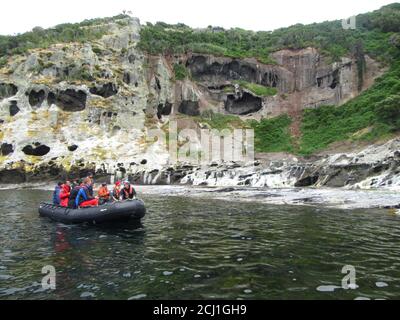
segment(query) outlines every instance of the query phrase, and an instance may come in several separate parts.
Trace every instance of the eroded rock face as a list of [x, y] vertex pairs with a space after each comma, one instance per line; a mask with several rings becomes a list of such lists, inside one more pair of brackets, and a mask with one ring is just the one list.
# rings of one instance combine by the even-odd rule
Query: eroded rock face
[[18, 90], [18, 87], [15, 85], [11, 83], [0, 83], [0, 99], [9, 98], [17, 94]]
[[263, 106], [261, 98], [252, 95], [246, 92], [239, 96], [233, 95], [228, 95], [227, 100], [225, 103], [225, 110], [229, 113], [239, 115], [246, 115], [257, 112], [261, 110]]
[[61, 91], [56, 94], [55, 104], [63, 110], [66, 111], [71, 112], [75, 112], [84, 110], [86, 106], [87, 94], [82, 90], [66, 89], [68, 90]]
[[285, 93], [292, 92], [294, 88], [293, 74], [289, 71], [279, 66], [267, 65], [260, 64], [254, 59], [243, 59], [243, 60], [209, 56], [210, 55], [193, 55], [187, 62], [187, 67], [195, 79], [203, 83], [211, 89], [214, 87], [222, 87], [225, 83], [237, 80], [241, 80], [270, 87], [274, 87]]
[[97, 86], [90, 88], [90, 93], [101, 96], [105, 98], [107, 98], [117, 94], [118, 92], [118, 87], [113, 83], [107, 83], [100, 86]]
[[5, 183], [9, 184], [10, 183], [14, 184], [18, 183], [22, 183], [26, 181], [25, 173], [17, 169], [13, 169], [11, 170], [6, 170], [0, 171], [0, 183]]
[[40, 157], [45, 155], [49, 153], [50, 152], [50, 148], [48, 146], [40, 144], [41, 143], [35, 143], [34, 146], [30, 145], [25, 146], [22, 150], [26, 155], [32, 156], [36, 156]]
[[199, 102], [197, 101], [182, 101], [179, 107], [178, 112], [186, 115], [193, 116], [198, 116], [200, 115]]

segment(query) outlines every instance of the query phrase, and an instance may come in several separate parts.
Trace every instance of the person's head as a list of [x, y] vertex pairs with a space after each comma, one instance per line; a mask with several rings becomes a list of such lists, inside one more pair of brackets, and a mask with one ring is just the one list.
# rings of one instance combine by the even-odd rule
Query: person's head
[[70, 186], [71, 186], [71, 182], [67, 180], [65, 183], [65, 185]]
[[63, 182], [58, 182], [57, 186], [60, 187], [63, 185]]
[[121, 185], [121, 183], [122, 182], [118, 181], [115, 183], [115, 187], [119, 188]]
[[107, 185], [106, 183], [102, 183], [102, 186], [103, 188], [108, 186]]
[[86, 177], [83, 181], [83, 184], [88, 185], [90, 185], [92, 181], [91, 180], [88, 176], [87, 179]]
[[125, 181], [124, 184], [124, 188], [126, 188], [126, 189], [130, 188], [130, 182], [129, 181]]

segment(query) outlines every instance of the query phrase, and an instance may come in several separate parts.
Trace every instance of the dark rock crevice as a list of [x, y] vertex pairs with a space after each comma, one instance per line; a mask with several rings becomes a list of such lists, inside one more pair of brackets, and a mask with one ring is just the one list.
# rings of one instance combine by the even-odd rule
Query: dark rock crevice
[[34, 146], [30, 145], [25, 146], [22, 150], [26, 155], [33, 156], [43, 156], [49, 153], [50, 152], [50, 148], [48, 146], [40, 144], [41, 143], [35, 143]]
[[20, 110], [17, 104], [17, 101], [11, 101], [10, 104], [9, 108], [9, 112], [10, 116], [14, 116], [20, 112]]
[[246, 115], [260, 111], [263, 107], [262, 103], [262, 99], [254, 96], [246, 92], [244, 92], [242, 96], [238, 97], [235, 95], [228, 95], [225, 104], [225, 110], [229, 113], [237, 115]]
[[185, 100], [183, 101], [182, 101], [178, 109], [178, 112], [186, 115], [193, 116], [200, 116], [199, 103], [198, 101], [189, 101]]
[[71, 112], [75, 112], [84, 110], [86, 106], [87, 95], [84, 91], [80, 90], [68, 89], [60, 92], [56, 95], [55, 104], [63, 110], [66, 111]]
[[3, 99], [12, 97], [16, 95], [18, 91], [18, 87], [13, 84], [7, 83], [0, 83], [0, 99]]
[[94, 94], [95, 95], [101, 96], [104, 98], [108, 98], [118, 93], [118, 87], [113, 83], [107, 83], [100, 86], [98, 86], [90, 88], [90, 93]]
[[14, 150], [12, 145], [7, 143], [2, 143], [0, 147], [1, 155], [3, 156], [7, 156], [13, 153]]
[[172, 104], [167, 101], [165, 104], [159, 104], [157, 108], [157, 116], [159, 120], [160, 118], [161, 120], [162, 116], [167, 116], [171, 114], [172, 110]]
[[27, 91], [26, 95], [28, 95], [29, 99], [29, 103], [32, 107], [36, 107], [39, 108], [42, 104], [46, 98], [46, 93], [43, 89], [36, 91], [37, 90], [32, 90], [28, 93]]

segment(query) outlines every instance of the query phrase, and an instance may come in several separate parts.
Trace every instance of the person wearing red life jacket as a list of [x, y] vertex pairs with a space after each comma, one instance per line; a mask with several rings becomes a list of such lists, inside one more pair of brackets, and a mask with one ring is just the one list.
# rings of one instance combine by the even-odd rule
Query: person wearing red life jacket
[[60, 205], [63, 207], [67, 207], [70, 195], [71, 189], [71, 183], [68, 181], [67, 181], [61, 186], [60, 199]]

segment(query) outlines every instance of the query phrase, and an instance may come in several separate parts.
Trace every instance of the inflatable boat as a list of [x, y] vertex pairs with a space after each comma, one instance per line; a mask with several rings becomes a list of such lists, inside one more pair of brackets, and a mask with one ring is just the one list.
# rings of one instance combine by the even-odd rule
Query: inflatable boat
[[49, 218], [55, 221], [67, 224], [79, 224], [83, 223], [98, 224], [109, 222], [127, 221], [131, 219], [139, 220], [145, 216], [146, 211], [144, 202], [140, 200], [127, 200], [127, 201], [108, 203], [97, 207], [93, 207], [74, 209], [62, 207], [47, 203], [41, 203], [39, 207], [39, 212], [40, 216]]

